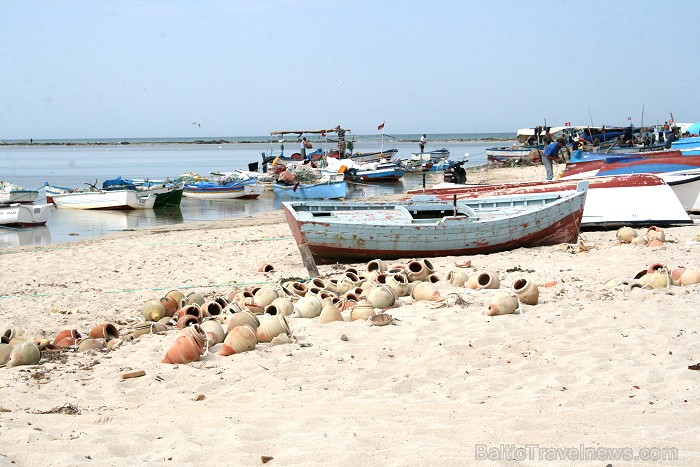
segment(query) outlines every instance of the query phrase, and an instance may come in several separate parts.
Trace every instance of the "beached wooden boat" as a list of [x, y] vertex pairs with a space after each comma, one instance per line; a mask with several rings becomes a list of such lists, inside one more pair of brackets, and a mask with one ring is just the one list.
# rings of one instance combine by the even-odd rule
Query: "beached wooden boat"
[[8, 182], [0, 181], [0, 205], [16, 203], [32, 203], [38, 198], [38, 190], [27, 190], [18, 185]]
[[582, 180], [575, 191], [461, 200], [454, 203], [443, 201], [433, 196], [418, 195], [405, 202], [369, 203], [313, 202], [282, 202], [288, 224], [298, 245], [307, 245], [316, 262], [322, 264], [337, 262], [359, 262], [378, 258], [387, 259], [483, 254], [517, 248], [577, 242], [588, 184]]
[[[589, 185], [581, 225], [585, 227], [647, 226], [652, 225], [662, 226], [692, 224], [692, 221], [674, 189], [659, 176], [650, 174], [633, 174], [628, 175], [588, 178]], [[443, 200], [466, 199], [495, 196], [566, 192], [575, 189], [580, 179], [543, 181], [482, 185], [459, 185], [448, 183], [442, 183], [426, 189], [409, 190], [407, 195], [428, 194], [436, 196]]]
[[43, 225], [47, 222], [53, 206], [52, 204], [27, 204], [16, 203], [8, 205], [0, 206], [0, 225], [7, 226], [26, 226]]
[[559, 178], [575, 178], [614, 175], [623, 175], [637, 173], [654, 173], [673, 172], [681, 170], [688, 170], [700, 168], [700, 156], [690, 155], [684, 155], [678, 150], [610, 156], [600, 159], [593, 159], [576, 162], [570, 160]]
[[93, 188], [87, 189], [73, 189], [55, 186], [45, 183], [45, 189], [47, 202], [51, 202], [58, 208], [81, 209], [152, 209], [155, 203], [156, 195], [152, 194], [141, 196], [137, 190], [129, 189], [103, 190]]
[[391, 159], [397, 155], [398, 149], [392, 148], [394, 149], [389, 149], [372, 152], [357, 152], [352, 154], [350, 158], [355, 162], [361, 164], [385, 161], [391, 161]]

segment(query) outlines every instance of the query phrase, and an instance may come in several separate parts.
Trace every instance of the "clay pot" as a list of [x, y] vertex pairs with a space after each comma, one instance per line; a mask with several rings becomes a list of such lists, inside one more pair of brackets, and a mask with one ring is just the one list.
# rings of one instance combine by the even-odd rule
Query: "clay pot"
[[170, 364], [183, 364], [198, 361], [202, 354], [207, 339], [206, 335], [202, 329], [198, 324], [194, 324], [192, 329], [188, 335], [182, 335], [178, 337], [168, 350], [162, 362]]
[[431, 273], [426, 279], [427, 282], [436, 283], [440, 281], [441, 280], [439, 275], [435, 273]]
[[322, 304], [319, 298], [312, 296], [305, 296], [300, 298], [294, 306], [294, 311], [291, 316], [295, 317], [310, 318], [314, 318], [320, 315], [322, 308]]
[[510, 314], [514, 313], [518, 308], [518, 299], [510, 293], [504, 292], [499, 292], [492, 296], [488, 309], [488, 310], [483, 313], [490, 316]]
[[356, 321], [358, 320], [365, 321], [376, 314], [374, 308], [373, 304], [367, 300], [362, 300], [353, 306], [350, 312], [350, 317], [351, 321]]
[[186, 304], [196, 304], [200, 306], [200, 307], [204, 304], [206, 300], [204, 296], [201, 294], [194, 292], [192, 292], [186, 296], [185, 301]]
[[379, 258], [375, 260], [369, 261], [366, 265], [365, 269], [367, 274], [374, 273], [381, 273], [387, 271], [387, 264]]
[[386, 286], [390, 287], [393, 290], [397, 297], [406, 296], [409, 294], [410, 288], [408, 278], [406, 274], [402, 273], [396, 273], [386, 276]]
[[367, 299], [373, 304], [374, 308], [385, 309], [389, 308], [395, 304], [397, 297], [393, 289], [387, 286], [382, 285], [374, 288], [368, 293]]
[[666, 269], [666, 266], [660, 263], [652, 263], [647, 269], [647, 273], [659, 272], [660, 270], [665, 269]]
[[678, 267], [676, 268], [675, 268], [670, 271], [670, 275], [673, 283], [673, 285], [682, 285], [681, 282], [681, 277], [684, 272], [685, 272], [686, 268], [682, 267]]
[[661, 243], [665, 242], [665, 233], [663, 229], [659, 227], [655, 226], [652, 226], [647, 229], [646, 236], [649, 241], [653, 239], [658, 239]]
[[279, 297], [272, 302], [272, 303], [265, 307], [265, 314], [275, 315], [280, 314], [284, 316], [288, 316], [291, 315], [294, 309], [294, 305], [291, 299], [287, 297]]
[[4, 343], [8, 343], [16, 337], [24, 335], [24, 330], [16, 327], [10, 327], [2, 331], [0, 337]]
[[180, 303], [176, 301], [173, 297], [165, 296], [160, 298], [161, 303], [163, 304], [164, 310], [164, 316], [171, 317], [175, 315], [180, 308]]
[[178, 312], [178, 317], [182, 317], [187, 315], [195, 317], [199, 319], [203, 318], [203, 314], [202, 309], [199, 304], [193, 303], [195, 304], [188, 304], [182, 307]]
[[700, 269], [695, 268], [691, 268], [685, 270], [680, 277], [680, 284], [684, 286], [693, 284], [700, 283]]
[[167, 325], [159, 322], [148, 322], [137, 324], [134, 328], [133, 335], [134, 339], [143, 335], [152, 334], [160, 334], [166, 332], [168, 329]]
[[107, 341], [119, 338], [119, 333], [117, 329], [114, 325], [109, 323], [105, 323], [96, 326], [90, 331], [89, 336], [94, 339], [104, 339]]
[[258, 305], [263, 307], [263, 308], [271, 304], [275, 299], [279, 298], [278, 291], [269, 287], [262, 287], [254, 292], [254, 302]]
[[356, 282], [351, 278], [346, 275], [338, 279], [335, 285], [335, 292], [339, 295], [343, 295], [348, 291], [356, 287]]
[[321, 324], [325, 324], [336, 321], [344, 321], [344, 319], [339, 308], [332, 302], [325, 304], [319, 316], [319, 320]]
[[253, 314], [247, 311], [241, 311], [243, 312], [236, 313], [230, 316], [227, 320], [227, 333], [231, 331], [235, 327], [239, 326], [246, 325], [250, 326], [253, 330], [257, 329], [260, 323], [257, 317]]
[[182, 329], [194, 325], [199, 325], [201, 321], [198, 317], [189, 314], [185, 314], [178, 319], [176, 324], [177, 328]]
[[446, 280], [453, 285], [457, 287], [463, 287], [469, 278], [468, 274], [462, 271], [449, 271], [446, 277]]
[[274, 272], [275, 270], [273, 265], [268, 263], [262, 263], [258, 266], [257, 271], [260, 272], [264, 272], [266, 273], [270, 272]]
[[471, 275], [465, 284], [465, 286], [471, 289], [477, 290], [484, 289], [495, 289], [500, 287], [500, 281], [497, 275], [490, 271], [482, 271]]
[[434, 284], [430, 282], [416, 282], [413, 286], [410, 293], [411, 298], [417, 301], [438, 301], [442, 299], [441, 295]]
[[293, 282], [289, 284], [289, 289], [293, 296], [301, 297], [305, 296], [308, 291], [308, 287], [304, 284], [300, 282]]
[[206, 301], [201, 307], [201, 314], [203, 318], [209, 317], [213, 317], [217, 316], [221, 314], [223, 309], [219, 303], [215, 301]]
[[100, 338], [95, 338], [89, 337], [91, 338], [84, 338], [77, 342], [77, 352], [83, 352], [91, 350], [100, 350], [104, 348], [104, 340]]
[[322, 289], [327, 289], [327, 281], [324, 280], [320, 278], [313, 278], [312, 280], [307, 283], [307, 287], [313, 286]]
[[256, 332], [256, 335], [258, 342], [270, 342], [275, 337], [281, 334], [292, 335], [286, 318], [282, 315], [275, 315], [268, 317], [261, 322]]
[[226, 336], [226, 333], [223, 328], [219, 323], [214, 320], [205, 320], [201, 325], [201, 329], [206, 333], [209, 346], [213, 346], [217, 344], [223, 343]]
[[616, 237], [621, 243], [625, 243], [627, 244], [631, 243], [634, 238], [638, 236], [638, 234], [636, 230], [630, 227], [621, 227], [616, 233]]
[[693, 241], [698, 242], [700, 242], [700, 232], [696, 232], [693, 237]]
[[141, 312], [145, 319], [149, 321], [158, 321], [165, 316], [165, 309], [160, 299], [150, 299], [142, 304], [141, 308]]
[[234, 326], [227, 334], [222, 347], [218, 355], [227, 356], [242, 353], [248, 351], [254, 350], [257, 342], [256, 332], [248, 325]]
[[647, 244], [647, 240], [646, 238], [641, 236], [636, 236], [638, 237], [634, 237], [631, 241], [630, 244], [636, 246], [646, 246]]
[[669, 287], [672, 283], [671, 277], [666, 273], [654, 272], [652, 273], [648, 273], [641, 277], [640, 282], [647, 288], [653, 289], [664, 288]]
[[13, 346], [7, 343], [0, 343], [0, 366], [4, 365], [9, 361], [11, 352], [13, 348]]
[[185, 297], [183, 293], [177, 290], [171, 290], [164, 296], [172, 298], [178, 305], [178, 309], [182, 306], [185, 299]]
[[83, 337], [81, 333], [77, 330], [73, 329], [74, 330], [63, 330], [54, 338], [53, 345], [61, 348], [65, 348], [72, 347], [77, 341], [79, 339]]
[[524, 303], [530, 305], [535, 305], [538, 303], [539, 291], [536, 284], [527, 278], [518, 278], [512, 285], [511, 289], [517, 296], [521, 303]]
[[414, 261], [410, 261], [407, 266], [407, 272], [409, 282], [423, 281], [429, 276], [431, 272], [427, 268], [423, 262], [416, 260]]
[[356, 294], [353, 290], [347, 292], [343, 295], [343, 299], [356, 302], [360, 301], [361, 299], [360, 295]]
[[653, 238], [649, 240], [648, 241], [646, 244], [647, 247], [658, 247], [663, 245], [664, 243], [663, 241], [657, 238]]
[[229, 302], [225, 297], [221, 296], [216, 296], [213, 301], [220, 305], [222, 309], [222, 312], [229, 304]]
[[36, 344], [32, 342], [22, 342], [12, 347], [9, 358], [6, 364], [8, 368], [23, 365], [30, 365], [38, 363], [41, 357], [41, 352]]

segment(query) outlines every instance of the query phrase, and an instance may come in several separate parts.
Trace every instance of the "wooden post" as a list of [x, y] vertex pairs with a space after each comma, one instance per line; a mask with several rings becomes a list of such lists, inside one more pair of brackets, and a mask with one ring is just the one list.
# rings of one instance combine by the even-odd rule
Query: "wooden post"
[[312, 255], [308, 246], [306, 243], [304, 243], [298, 246], [303, 262], [310, 276], [314, 278], [320, 275]]

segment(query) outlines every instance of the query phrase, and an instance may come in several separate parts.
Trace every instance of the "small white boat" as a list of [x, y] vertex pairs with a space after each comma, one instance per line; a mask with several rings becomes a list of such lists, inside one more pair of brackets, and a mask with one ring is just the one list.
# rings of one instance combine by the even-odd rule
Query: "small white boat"
[[660, 177], [671, 187], [686, 211], [693, 213], [700, 212], [700, 169], [691, 169], [672, 172], [667, 172], [656, 174]]
[[5, 206], [0, 206], [0, 225], [7, 226], [24, 226], [43, 225], [47, 222], [53, 206], [49, 204], [25, 204], [16, 203]]
[[47, 198], [50, 191], [50, 197], [57, 208], [82, 209], [152, 209], [155, 203], [157, 194], [150, 194], [146, 196], [140, 196], [139, 192], [135, 190], [107, 190], [63, 191], [47, 184]]
[[38, 198], [38, 190], [27, 190], [15, 184], [7, 182], [0, 181], [0, 205], [16, 203], [32, 203]]

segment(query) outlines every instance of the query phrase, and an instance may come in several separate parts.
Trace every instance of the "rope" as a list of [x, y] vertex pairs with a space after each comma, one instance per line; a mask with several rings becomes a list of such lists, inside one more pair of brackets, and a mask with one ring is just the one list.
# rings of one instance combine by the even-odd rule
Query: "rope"
[[[258, 282], [235, 282], [219, 284], [203, 285], [183, 285], [175, 287], [170, 286], [166, 287], [141, 288], [133, 289], [119, 289], [103, 291], [102, 293], [108, 294], [123, 293], [131, 293], [143, 291], [154, 291], [180, 289], [205, 288], [209, 288], [229, 286], [238, 287], [236, 286], [259, 285], [271, 285], [277, 283], [272, 281], [262, 281]], [[0, 295], [0, 299], [27, 297], [43, 297], [66, 296], [76, 295], [93, 292], [95, 291], [80, 291], [76, 292], [51, 293], [39, 294], [26, 294]]]

